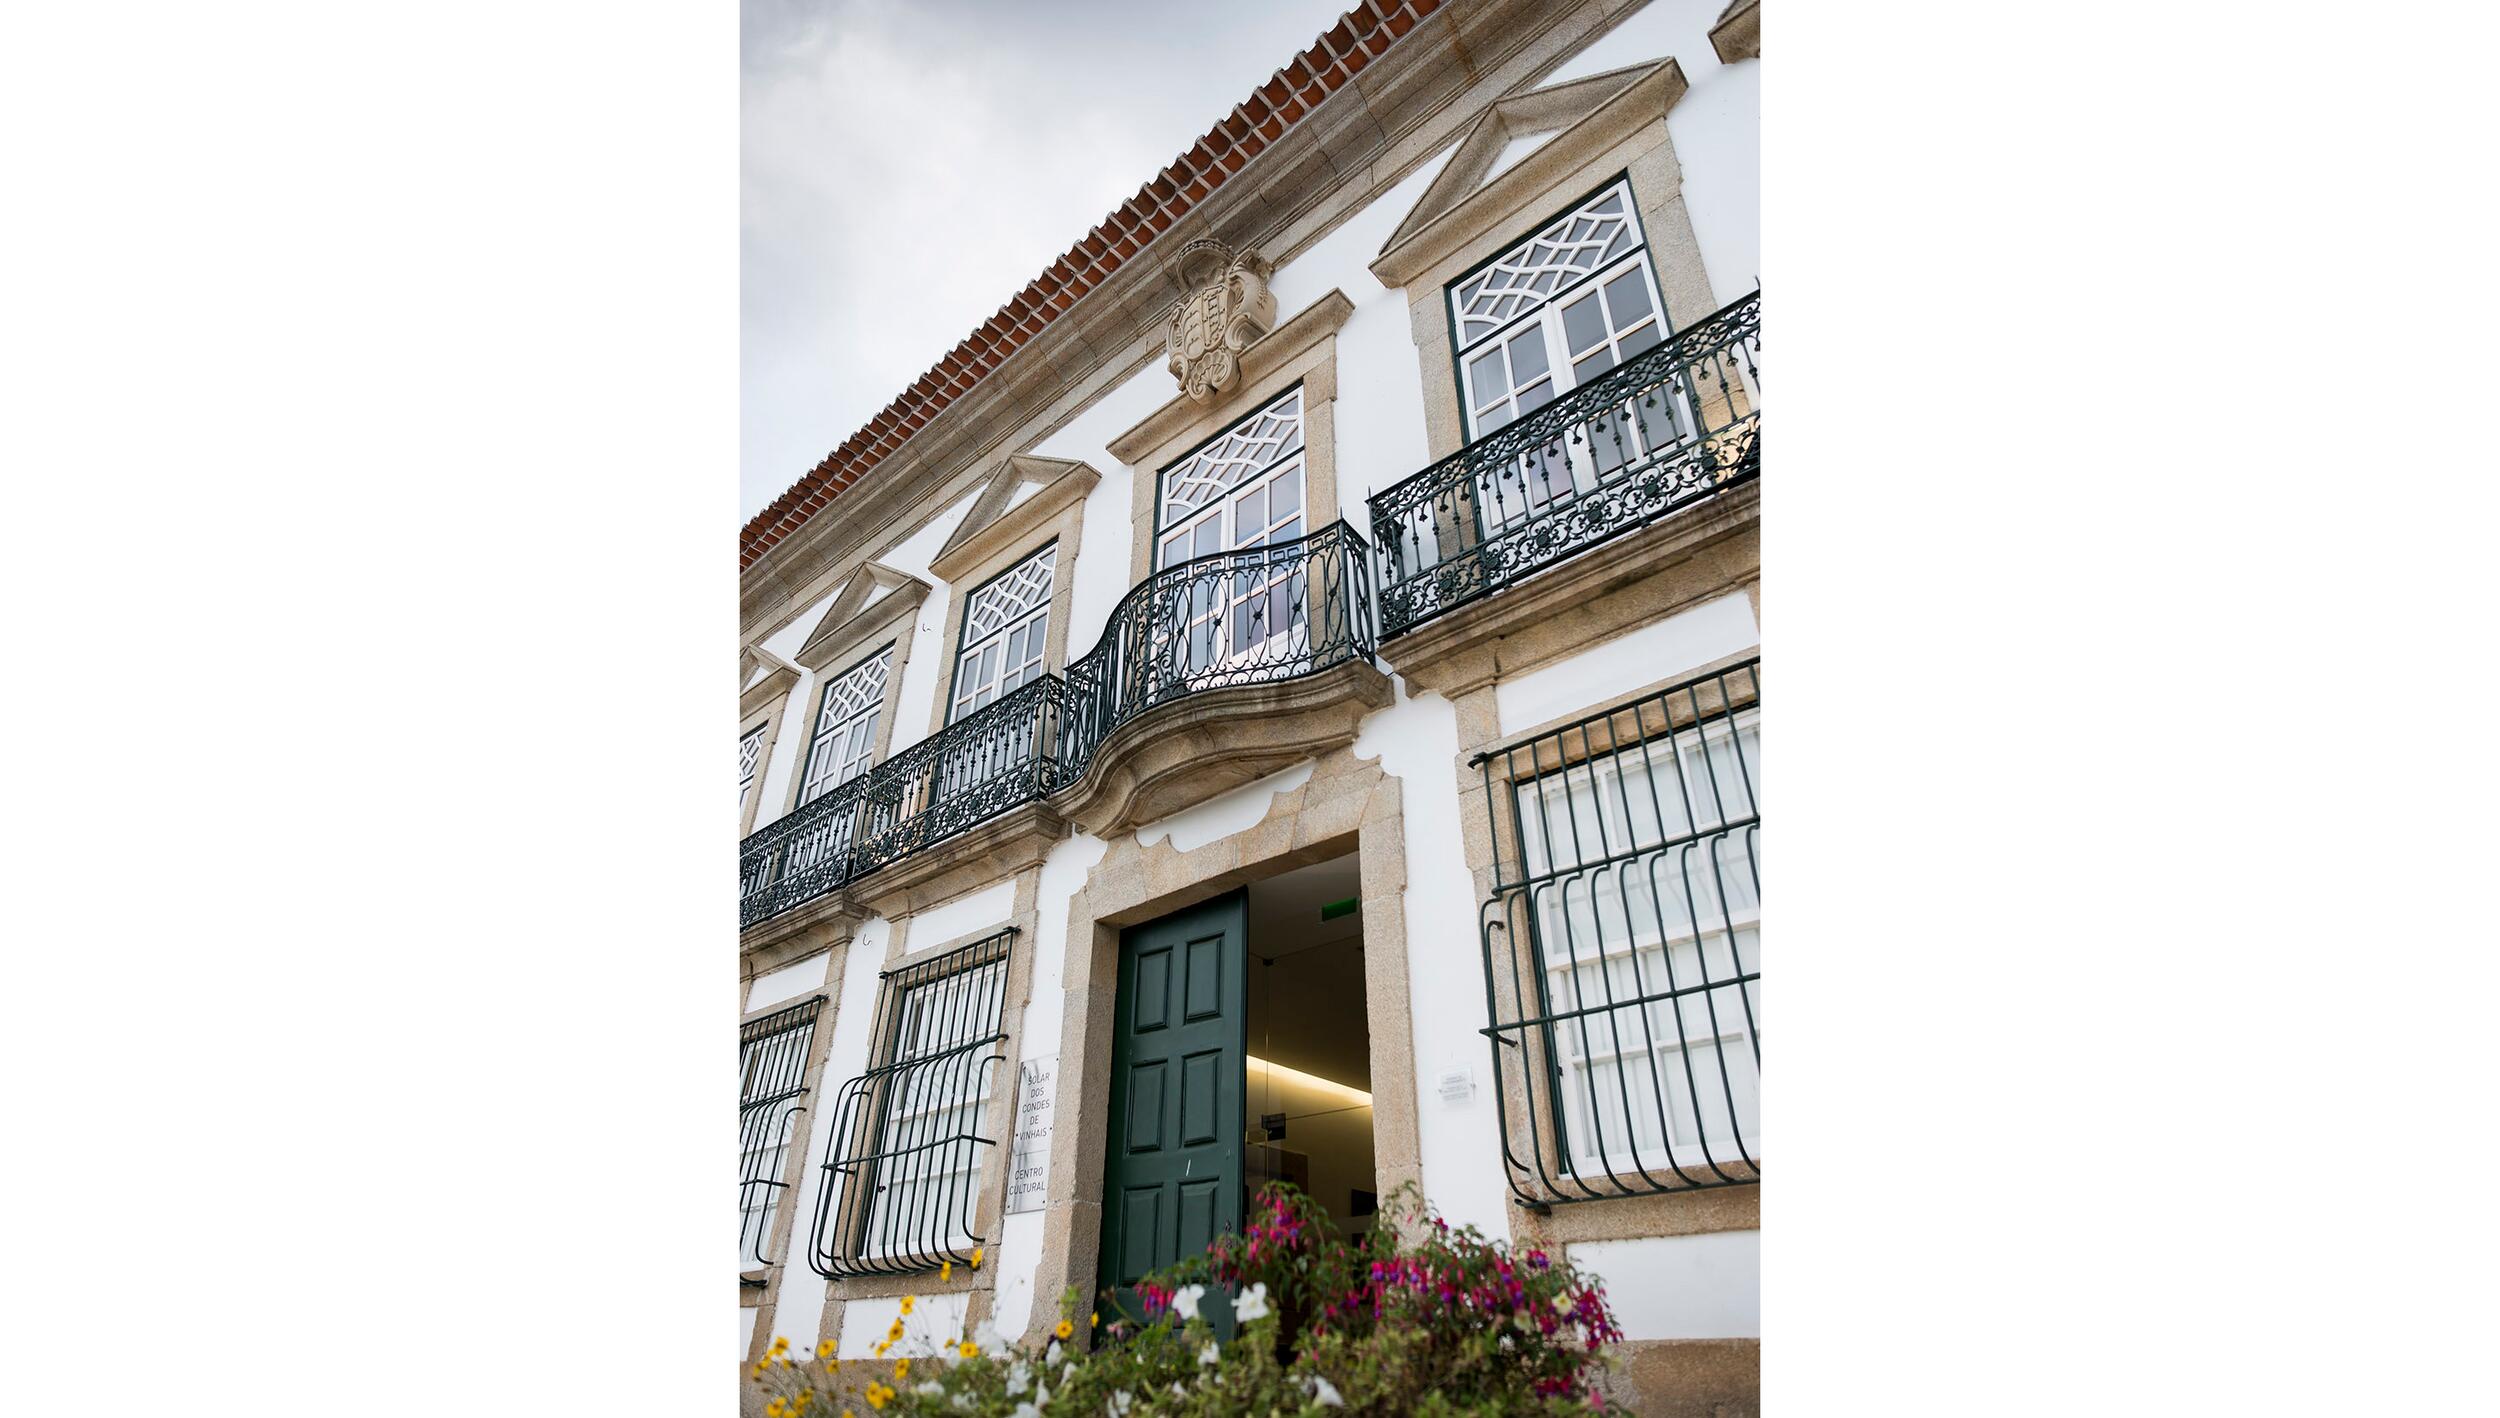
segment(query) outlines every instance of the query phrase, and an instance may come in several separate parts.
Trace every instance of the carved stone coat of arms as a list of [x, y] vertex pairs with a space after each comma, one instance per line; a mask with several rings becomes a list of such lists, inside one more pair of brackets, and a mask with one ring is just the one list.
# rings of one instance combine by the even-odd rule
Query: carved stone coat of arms
[[1207, 403], [1238, 380], [1241, 354], [1274, 324], [1275, 300], [1268, 286], [1273, 266], [1255, 253], [1238, 253], [1213, 238], [1199, 238], [1186, 245], [1177, 258], [1176, 273], [1187, 292], [1171, 310], [1166, 321], [1167, 365], [1182, 389], [1194, 402]]

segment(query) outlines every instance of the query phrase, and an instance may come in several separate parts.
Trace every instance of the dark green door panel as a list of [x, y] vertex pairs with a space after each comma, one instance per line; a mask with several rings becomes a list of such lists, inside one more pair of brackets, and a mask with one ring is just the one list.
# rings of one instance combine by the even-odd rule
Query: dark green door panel
[[1246, 957], [1246, 896], [1238, 891], [1123, 932], [1115, 1014], [1100, 1273], [1115, 1313], [1139, 1318], [1131, 1286], [1145, 1274], [1202, 1251], [1217, 1237], [1241, 1226]]

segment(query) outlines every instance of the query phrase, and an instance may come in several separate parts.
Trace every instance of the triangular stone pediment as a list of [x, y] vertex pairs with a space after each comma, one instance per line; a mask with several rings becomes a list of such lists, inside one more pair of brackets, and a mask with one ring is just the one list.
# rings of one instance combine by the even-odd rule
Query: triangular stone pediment
[[1670, 106], [1683, 90], [1682, 74], [1672, 58], [1613, 70], [1510, 96], [1490, 104], [1464, 132], [1451, 156], [1381, 248], [1382, 258], [1406, 245], [1479, 193], [1550, 146], [1555, 136], [1568, 132], [1639, 89], [1656, 90]]
[[739, 674], [741, 719], [747, 717], [795, 684], [801, 672], [798, 666], [759, 646], [748, 646], [741, 651]]
[[899, 594], [915, 608], [931, 589], [927, 582], [872, 562], [856, 570], [835, 595], [812, 633], [794, 658], [798, 664], [822, 673], [830, 668], [833, 661], [853, 650], [859, 634], [867, 628], [863, 622], [874, 609], [879, 624], [892, 612], [886, 603]]
[[932, 573], [949, 582], [965, 579], [966, 572], [995, 553], [1003, 545], [1016, 542], [1038, 529], [1072, 500], [1084, 497], [1099, 479], [1094, 469], [1085, 462], [1031, 454], [1009, 456], [992, 475], [950, 538], [931, 561]]

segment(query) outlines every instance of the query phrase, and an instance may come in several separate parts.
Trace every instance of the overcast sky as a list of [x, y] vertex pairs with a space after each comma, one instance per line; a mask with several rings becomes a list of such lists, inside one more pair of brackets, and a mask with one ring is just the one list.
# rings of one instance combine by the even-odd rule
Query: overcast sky
[[744, 0], [742, 39], [742, 520], [779, 495], [1279, 67], [1336, 22], [1347, 0], [1262, 0], [1250, 5], [1168, 0]]

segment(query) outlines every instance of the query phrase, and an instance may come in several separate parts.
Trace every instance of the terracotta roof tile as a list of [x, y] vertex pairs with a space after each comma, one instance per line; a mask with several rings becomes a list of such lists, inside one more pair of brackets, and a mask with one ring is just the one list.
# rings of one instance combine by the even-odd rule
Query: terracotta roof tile
[[751, 566], [996, 368], [1091, 289], [1115, 272], [1386, 49], [1443, 6], [1446, 0], [1364, 0], [1221, 119], [957, 346], [749, 523], [741, 532], [740, 569]]

